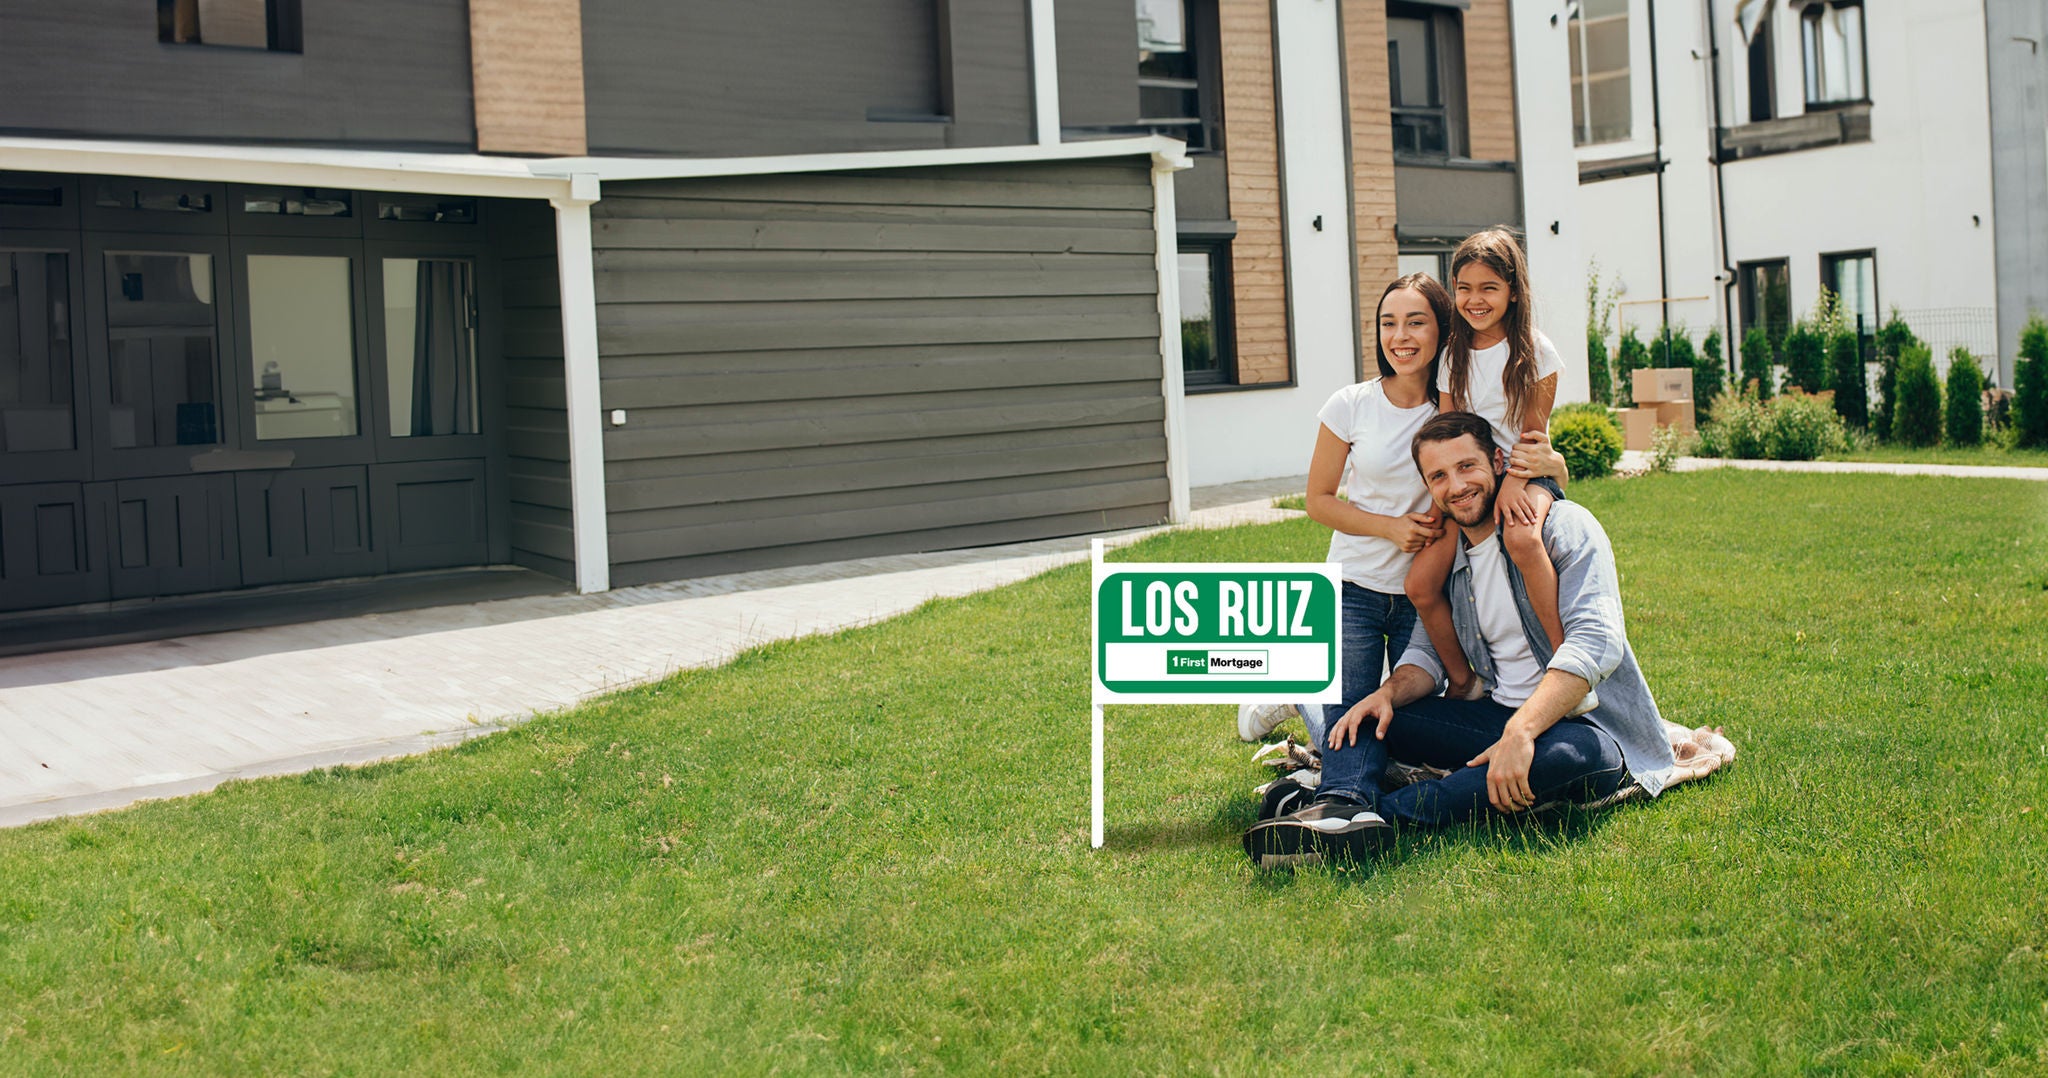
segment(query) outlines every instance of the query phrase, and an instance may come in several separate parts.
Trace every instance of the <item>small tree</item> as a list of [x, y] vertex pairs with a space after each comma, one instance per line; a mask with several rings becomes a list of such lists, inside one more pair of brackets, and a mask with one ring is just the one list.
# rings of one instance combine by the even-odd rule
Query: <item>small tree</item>
[[1639, 338], [1634, 327], [1629, 327], [1621, 336], [1615, 359], [1616, 399], [1623, 407], [1634, 407], [1632, 372], [1648, 367], [1650, 356], [1649, 347]]
[[1691, 369], [1696, 361], [1695, 350], [1683, 324], [1666, 323], [1650, 344], [1651, 366], [1658, 368], [1678, 368]]
[[1703, 421], [1707, 416], [1712, 403], [1721, 393], [1724, 383], [1723, 338], [1719, 327], [1714, 327], [1703, 340], [1693, 366], [1693, 399]]
[[1859, 428], [1867, 424], [1867, 370], [1863, 358], [1860, 338], [1852, 331], [1844, 329], [1836, 332], [1829, 342], [1830, 374], [1835, 393], [1833, 406], [1847, 425]]
[[1749, 329], [1742, 340], [1741, 349], [1741, 374], [1744, 384], [1755, 384], [1757, 399], [1768, 400], [1776, 391], [1774, 368], [1775, 358], [1769, 334], [1765, 328], [1758, 326]]
[[2018, 445], [2028, 447], [2048, 447], [2048, 322], [2037, 312], [2031, 314], [2021, 332], [2019, 354], [2015, 372], [2014, 417]]
[[1906, 347], [1921, 343], [1900, 316], [1895, 306], [1888, 320], [1877, 332], [1875, 341], [1880, 370], [1877, 399], [1872, 402], [1872, 430], [1881, 438], [1889, 439], [1893, 437], [1892, 428], [1897, 390], [1896, 386], [1899, 359]]
[[1798, 388], [1809, 393], [1817, 393], [1827, 387], [1824, 352], [1826, 345], [1825, 339], [1811, 322], [1803, 320], [1794, 324], [1783, 342], [1785, 372], [1785, 388]]
[[1597, 262], [1589, 264], [1587, 294], [1587, 349], [1590, 399], [1604, 406], [1614, 401], [1613, 375], [1607, 342], [1609, 322], [1616, 303], [1617, 294], [1612, 287], [1602, 290]]
[[1945, 429], [1948, 441], [1953, 446], [1975, 446], [1982, 444], [1984, 424], [1982, 401], [1985, 381], [1977, 359], [1966, 347], [1957, 346], [1950, 354], [1950, 364], [1946, 385]]
[[1940, 441], [1942, 417], [1941, 387], [1932, 366], [1931, 353], [1925, 345], [1915, 343], [1904, 348], [1899, 361], [1897, 384], [1897, 408], [1893, 417], [1893, 439], [1903, 445], [1917, 447], [1934, 446]]

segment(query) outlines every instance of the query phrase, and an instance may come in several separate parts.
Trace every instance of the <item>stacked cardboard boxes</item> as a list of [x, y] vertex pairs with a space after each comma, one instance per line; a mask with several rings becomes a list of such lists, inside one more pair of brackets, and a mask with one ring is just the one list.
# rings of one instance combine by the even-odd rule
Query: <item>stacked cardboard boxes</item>
[[1651, 449], [1654, 431], [1656, 427], [1677, 426], [1686, 434], [1695, 433], [1695, 412], [1692, 398], [1692, 371], [1688, 368], [1652, 368], [1632, 371], [1632, 393], [1637, 406], [1621, 412], [1625, 449], [1647, 451]]

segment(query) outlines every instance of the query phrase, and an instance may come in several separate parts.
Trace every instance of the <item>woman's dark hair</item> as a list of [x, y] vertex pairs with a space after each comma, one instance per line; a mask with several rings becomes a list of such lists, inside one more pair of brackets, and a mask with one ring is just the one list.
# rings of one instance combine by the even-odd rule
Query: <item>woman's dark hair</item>
[[1452, 300], [1444, 285], [1427, 273], [1417, 272], [1397, 278], [1386, 287], [1376, 308], [1373, 320], [1377, 366], [1383, 378], [1392, 379], [1397, 374], [1385, 354], [1378, 333], [1378, 319], [1386, 298], [1396, 290], [1413, 289], [1423, 296], [1436, 318], [1438, 326], [1437, 354], [1432, 356], [1426, 372], [1426, 387], [1433, 400], [1436, 393], [1439, 357], [1450, 336], [1455, 318]]
[[[1509, 306], [1500, 323], [1509, 347], [1509, 358], [1503, 373], [1508, 425], [1516, 428], [1521, 422], [1521, 413], [1537, 381], [1537, 360], [1533, 306], [1526, 256], [1513, 231], [1502, 225], [1470, 235], [1453, 253], [1451, 274], [1453, 282], [1464, 267], [1475, 262], [1488, 267], [1508, 284]], [[1449, 340], [1450, 369], [1449, 386], [1455, 408], [1469, 408], [1472, 334], [1470, 325], [1461, 317], [1455, 320]]]

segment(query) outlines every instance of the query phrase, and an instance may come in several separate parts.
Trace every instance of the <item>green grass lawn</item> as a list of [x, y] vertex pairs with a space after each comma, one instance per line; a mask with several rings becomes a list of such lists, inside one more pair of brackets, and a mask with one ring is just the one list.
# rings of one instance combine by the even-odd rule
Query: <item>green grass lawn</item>
[[2048, 467], [2048, 449], [2005, 449], [1998, 446], [1914, 448], [1891, 445], [1879, 445], [1869, 448], [1826, 454], [1824, 460], [1890, 462], [2012, 467]]
[[[0, 1071], [22, 1074], [933, 1072], [1066, 1073], [2043, 1073], [2048, 1050], [2048, 485], [2015, 481], [1714, 472], [1575, 484], [1617, 542], [1631, 635], [1667, 715], [1726, 727], [1744, 755], [1728, 772], [1571, 826], [1485, 826], [1415, 839], [1367, 869], [1255, 875], [1236, 844], [1259, 780], [1225, 707], [1109, 709], [1107, 849], [1088, 848], [1087, 568], [1082, 565], [836, 636], [783, 643], [423, 759], [226, 786], [211, 795], [0, 833]], [[1161, 537], [1127, 553], [1138, 560], [1320, 560], [1327, 532], [1302, 521]]]

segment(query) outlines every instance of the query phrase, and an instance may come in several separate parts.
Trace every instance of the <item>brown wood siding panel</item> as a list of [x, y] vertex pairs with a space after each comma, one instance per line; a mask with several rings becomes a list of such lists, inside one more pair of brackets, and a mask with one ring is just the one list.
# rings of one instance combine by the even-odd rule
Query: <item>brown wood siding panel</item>
[[469, 0], [471, 59], [478, 151], [489, 153], [580, 155], [586, 153], [581, 7], [580, 0]]
[[[1291, 380], [1279, 173], [1278, 125], [1270, 0], [1219, 0], [1223, 105], [1230, 213], [1238, 228], [1232, 247], [1235, 352], [1239, 384], [1283, 383]], [[1284, 275], [1278, 280], [1260, 276], [1262, 269], [1279, 268]]]
[[[1075, 522], [1164, 516], [1166, 483], [1148, 166], [1137, 160], [613, 185], [593, 210], [603, 408], [627, 410], [627, 423], [603, 432], [615, 581], [716, 564], [780, 564], [793, 548], [821, 557], [947, 547], [972, 534], [993, 541], [1086, 530]], [[524, 437], [539, 439], [554, 389], [544, 374], [522, 364], [514, 390]]]
[[1341, 9], [1351, 161], [1354, 227], [1354, 251], [1358, 297], [1361, 378], [1372, 374], [1377, 334], [1375, 313], [1379, 297], [1398, 270], [1397, 214], [1391, 132], [1391, 108], [1384, 4], [1351, 4]]
[[1470, 157], [1480, 160], [1516, 161], [1516, 112], [1509, 0], [1474, 0], [1464, 16], [1464, 36]]

